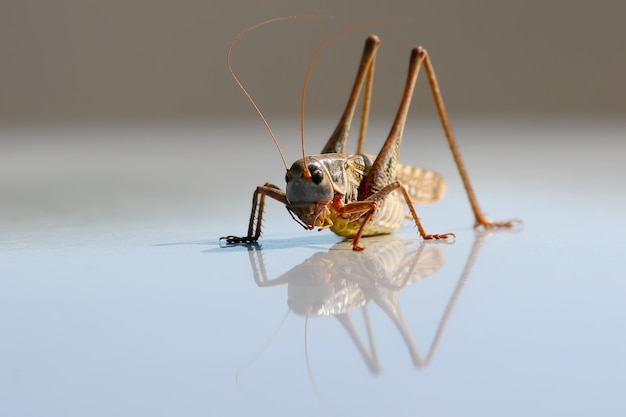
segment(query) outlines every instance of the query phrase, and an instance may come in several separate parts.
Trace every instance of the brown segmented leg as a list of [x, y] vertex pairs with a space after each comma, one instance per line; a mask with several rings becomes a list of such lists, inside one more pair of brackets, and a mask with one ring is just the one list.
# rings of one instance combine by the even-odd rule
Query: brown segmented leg
[[415, 223], [422, 238], [427, 240], [436, 239], [447, 239], [455, 236], [454, 233], [434, 234], [428, 234], [423, 227], [415, 209], [405, 188], [399, 182], [394, 181], [367, 199], [367, 200], [346, 204], [342, 210], [342, 214], [346, 214], [360, 212], [366, 212], [365, 217], [357, 233], [353, 239], [353, 250], [361, 251], [363, 248], [359, 244], [361, 238], [368, 223], [372, 218], [378, 203], [383, 201], [392, 192], [398, 190], [402, 193], [405, 202], [409, 208], [411, 216]]
[[280, 189], [276, 186], [267, 182], [264, 186], [257, 187], [253, 195], [252, 208], [249, 223], [248, 233], [247, 236], [241, 237], [231, 235], [219, 238], [221, 240], [225, 240], [229, 244], [242, 244], [253, 243], [257, 241], [261, 234], [261, 229], [263, 212], [266, 196], [270, 197], [282, 203], [287, 206], [288, 204], [285, 192]]
[[426, 50], [421, 47], [417, 47], [412, 50], [407, 78], [401, 102], [389, 135], [366, 177], [360, 185], [359, 198], [364, 200], [396, 179], [396, 167], [398, 159], [398, 152], [402, 138], [408, 112], [421, 65], [423, 62], [440, 120], [452, 154], [460, 175], [475, 217], [475, 227], [482, 226], [486, 228], [503, 227], [510, 227], [519, 220], [497, 221], [487, 220], [479, 206], [462, 159], [456, 140], [453, 134], [436, 78], [435, 73]]
[[356, 154], [360, 154], [363, 153], [363, 145], [368, 125], [372, 91], [375, 62], [375, 56], [374, 56], [369, 67], [368, 67], [365, 84], [360, 125], [359, 136], [356, 150]]
[[[379, 38], [374, 35], [370, 35], [366, 40], [360, 63], [352, 90], [344, 111], [334, 131], [323, 149], [321, 153], [343, 153], [351, 125], [356, 106], [362, 86], [365, 80], [365, 96], [363, 104], [363, 116], [366, 124], [369, 111], [369, 103], [371, 95], [371, 88], [373, 76], [373, 70], [376, 52], [380, 42]], [[364, 126], [362, 126], [359, 141], [361, 142], [365, 133]], [[360, 142], [358, 148], [363, 147]]]
[[505, 221], [494, 221], [486, 219], [478, 204], [475, 193], [471, 184], [454, 135], [449, 120], [433, 67], [428, 54], [424, 48], [418, 47], [419, 54], [418, 59], [424, 63], [424, 67], [429, 81], [430, 87], [437, 111], [454, 160], [459, 172], [471, 206], [475, 219], [474, 227], [482, 226], [487, 229], [501, 227], [511, 227], [517, 223], [522, 223], [517, 219], [513, 219]]
[[360, 247], [359, 244], [360, 239], [366, 225], [371, 219], [376, 209], [376, 201], [372, 200], [366, 201], [357, 201], [348, 203], [337, 209], [338, 214], [341, 216], [351, 215], [361, 213], [365, 213], [365, 217], [357, 233], [353, 239], [353, 250], [361, 251], [365, 248]]

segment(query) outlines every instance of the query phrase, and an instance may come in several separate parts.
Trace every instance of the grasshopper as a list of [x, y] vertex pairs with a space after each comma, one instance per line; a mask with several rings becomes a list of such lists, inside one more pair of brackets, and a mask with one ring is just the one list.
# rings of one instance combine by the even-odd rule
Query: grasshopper
[[[420, 46], [412, 48], [407, 77], [399, 107], [387, 138], [379, 153], [375, 156], [361, 153], [368, 119], [373, 81], [376, 52], [381, 42], [376, 35], [367, 36], [354, 83], [345, 109], [337, 125], [320, 154], [305, 156], [303, 127], [304, 101], [309, 71], [317, 52], [330, 41], [352, 29], [345, 30], [326, 39], [315, 51], [310, 60], [304, 83], [301, 114], [302, 157], [288, 167], [276, 139], [264, 117], [233, 71], [230, 62], [230, 54], [233, 46], [242, 35], [260, 26], [294, 16], [271, 19], [240, 32], [231, 43], [227, 53], [227, 65], [231, 74], [264, 122], [277, 147], [285, 167], [286, 192], [270, 183], [257, 187], [254, 193], [247, 235], [241, 237], [231, 235], [219, 238], [229, 244], [248, 244], [256, 242], [260, 237], [265, 198], [269, 197], [283, 204], [294, 220], [307, 230], [328, 228], [339, 236], [352, 238], [352, 249], [361, 252], [360, 237], [393, 233], [400, 228], [407, 216], [404, 207], [408, 207], [410, 216], [423, 239], [452, 239], [455, 233], [430, 234], [425, 231], [414, 207], [414, 203], [429, 203], [440, 200], [446, 187], [443, 178], [433, 171], [398, 163], [399, 151], [408, 112], [420, 69], [424, 67], [434, 101], [447, 141], [467, 194], [475, 219], [475, 227], [493, 228], [512, 227], [517, 220], [493, 221], [486, 219], [478, 204], [454, 137], [433, 67], [426, 49]], [[345, 147], [361, 90], [364, 90], [360, 130], [356, 154], [345, 153]]]

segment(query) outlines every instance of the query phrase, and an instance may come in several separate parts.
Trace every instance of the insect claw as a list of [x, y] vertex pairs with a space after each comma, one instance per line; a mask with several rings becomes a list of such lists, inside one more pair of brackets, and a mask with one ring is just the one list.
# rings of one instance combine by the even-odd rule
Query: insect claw
[[[231, 246], [231, 240], [232, 236], [228, 236], [224, 237], [220, 237], [219, 240], [219, 246], [223, 248]], [[223, 239], [224, 240], [227, 242], [224, 244], [222, 244]]]
[[230, 236], [221, 237], [220, 236], [219, 241], [225, 240], [227, 245], [238, 244], [249, 244], [257, 242], [257, 238], [247, 236], [243, 237], [234, 236], [232, 235], [228, 235]]
[[444, 235], [443, 239], [447, 240], [446, 241], [445, 243], [449, 243], [450, 244], [454, 243], [456, 240], [456, 235], [453, 233], [448, 233]]

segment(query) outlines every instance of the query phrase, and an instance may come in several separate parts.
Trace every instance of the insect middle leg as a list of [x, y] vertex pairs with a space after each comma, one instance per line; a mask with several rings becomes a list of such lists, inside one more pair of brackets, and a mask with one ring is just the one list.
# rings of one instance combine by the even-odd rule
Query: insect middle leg
[[[383, 205], [389, 194], [397, 190], [402, 193], [403, 198], [409, 209], [411, 216], [417, 227], [420, 235], [423, 239], [430, 240], [446, 239], [455, 237], [454, 233], [432, 234], [427, 233], [422, 225], [408, 193], [403, 185], [397, 181], [394, 181], [365, 200], [346, 204], [344, 207], [344, 213], [349, 213], [353, 212], [366, 211], [361, 226], [353, 239], [353, 249], [359, 251], [364, 249], [359, 244], [361, 238], [367, 230], [368, 225], [371, 221], [375, 221], [374, 217], [377, 207]], [[387, 202], [389, 204], [394, 202]]]

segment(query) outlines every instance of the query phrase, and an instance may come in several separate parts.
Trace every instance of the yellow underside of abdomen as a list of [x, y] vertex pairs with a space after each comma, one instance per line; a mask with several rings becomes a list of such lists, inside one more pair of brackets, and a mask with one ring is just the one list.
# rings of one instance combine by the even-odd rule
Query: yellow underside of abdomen
[[[372, 219], [364, 228], [363, 236], [371, 236], [391, 233], [397, 230], [402, 226], [405, 219], [404, 201], [401, 196], [394, 192], [386, 197], [382, 203], [379, 203]], [[358, 232], [363, 222], [365, 215], [355, 218], [350, 215], [342, 216], [332, 210], [330, 217], [333, 224], [330, 229], [337, 235], [345, 237], [354, 237]]]

